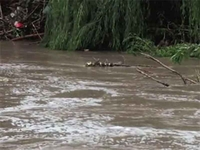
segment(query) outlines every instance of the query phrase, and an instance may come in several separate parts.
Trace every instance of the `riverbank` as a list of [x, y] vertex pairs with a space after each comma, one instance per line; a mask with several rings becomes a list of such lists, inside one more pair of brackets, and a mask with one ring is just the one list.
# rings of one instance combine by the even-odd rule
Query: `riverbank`
[[[85, 2], [81, 0], [75, 2], [66, 0], [66, 1], [61, 2], [45, 0], [37, 0], [27, 1], [12, 0], [8, 1], [2, 1], [0, 4], [0, 39], [5, 39], [13, 41], [28, 39], [37, 39], [39, 42], [42, 41], [44, 46], [51, 49], [72, 51], [75, 50], [82, 50], [86, 49], [91, 51], [96, 50], [108, 49], [114, 51], [121, 52], [121, 51], [133, 54], [146, 53], [161, 57], [171, 57], [173, 62], [179, 63], [186, 58], [191, 57], [195, 57], [200, 59], [199, 30], [199, 19], [196, 17], [198, 13], [199, 9], [195, 9], [195, 12], [187, 12], [187, 15], [181, 12], [181, 11], [185, 12], [184, 9], [191, 9], [197, 7], [199, 3], [195, 1], [186, 4], [185, 0], [172, 2], [164, 1], [157, 1], [154, 3], [150, 1], [145, 1], [123, 2], [122, 6], [120, 1], [102, 1], [102, 3], [97, 3], [96, 0], [92, 2]], [[171, 16], [178, 14], [176, 19], [172, 17], [168, 18], [165, 15], [157, 20], [154, 10], [159, 13], [166, 11], [166, 14], [171, 6]], [[185, 20], [189, 16], [192, 18], [187, 25]], [[106, 10], [110, 8], [110, 13]], [[182, 9], [178, 13], [175, 11]], [[145, 12], [149, 10], [149, 14]], [[133, 18], [133, 13], [136, 16]], [[126, 8], [131, 8], [130, 10]]]

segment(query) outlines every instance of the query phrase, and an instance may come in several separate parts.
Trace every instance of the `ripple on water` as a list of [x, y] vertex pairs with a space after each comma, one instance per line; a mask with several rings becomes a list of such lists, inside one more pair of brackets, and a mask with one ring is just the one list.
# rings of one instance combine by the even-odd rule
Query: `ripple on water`
[[[192, 123], [193, 127], [198, 124], [199, 114], [199, 110], [195, 107], [185, 110], [179, 107], [170, 109], [156, 105], [156, 101], [161, 102], [166, 101], [173, 105], [176, 102], [195, 102], [195, 104], [200, 104], [194, 96], [198, 96], [197, 92], [190, 95], [184, 94], [181, 95], [172, 93], [165, 94], [161, 93], [153, 93], [131, 89], [123, 83], [109, 81], [84, 80], [80, 77], [76, 78], [65, 76], [61, 76], [55, 71], [64, 71], [54, 67], [44, 67], [32, 64], [4, 64], [3, 69], [10, 69], [14, 78], [11, 78], [10, 83], [3, 85], [9, 87], [6, 91], [7, 97], [16, 97], [20, 99], [18, 104], [14, 106], [10, 105], [0, 109], [0, 145], [15, 146], [23, 148], [32, 143], [35, 147], [39, 143], [42, 147], [52, 144], [58, 144], [65, 143], [75, 145], [81, 145], [105, 147], [111, 147], [115, 148], [120, 146], [125, 149], [135, 147], [139, 149], [147, 148], [156, 149], [164, 149], [168, 148], [181, 149], [198, 149], [200, 146], [200, 131], [190, 130], [175, 128], [177, 126], [187, 125], [188, 120], [180, 120], [191, 117]], [[152, 127], [131, 125], [130, 126], [116, 125], [112, 122], [116, 116], [121, 116], [129, 120], [134, 120], [138, 117], [138, 121], [142, 121], [147, 117], [151, 116], [154, 119], [159, 118], [161, 123], [165, 123], [165, 126], [160, 127], [156, 125]], [[126, 98], [130, 104], [125, 103], [121, 99], [122, 95], [127, 93], [121, 92], [123, 87], [123, 91], [129, 90], [129, 94]], [[89, 92], [89, 97], [79, 95], [75, 93], [80, 93]], [[131, 91], [133, 96], [143, 97], [137, 101], [130, 96]], [[102, 105], [106, 101], [112, 104]], [[117, 100], [119, 104], [113, 105]], [[134, 118], [134, 113], [138, 116]], [[115, 88], [120, 86], [121, 89]], [[147, 101], [151, 101], [151, 105]], [[120, 111], [122, 107], [124, 111]]]

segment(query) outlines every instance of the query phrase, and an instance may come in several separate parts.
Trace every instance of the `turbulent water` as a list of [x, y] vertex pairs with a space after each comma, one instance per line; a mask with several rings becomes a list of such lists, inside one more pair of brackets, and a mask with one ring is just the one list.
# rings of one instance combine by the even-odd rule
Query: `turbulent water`
[[[159, 66], [150, 60], [140, 57], [114, 53], [86, 52], [76, 52], [70, 53], [46, 50], [39, 47], [27, 44], [18, 43], [0, 42], [0, 56], [1, 60], [0, 67], [0, 149], [9, 150], [67, 150], [97, 149], [104, 150], [131, 150], [135, 149], [148, 150], [153, 150], [160, 149], [167, 150], [176, 149], [199, 150], [200, 144], [200, 85], [194, 85], [184, 86], [180, 78]], [[200, 69], [200, 64], [199, 60], [190, 60], [181, 65], [173, 65], [166, 59], [160, 59], [165, 63], [188, 77], [192, 78], [194, 71]], [[113, 62], [124, 61], [133, 67], [93, 68], [87, 68], [83, 65], [88, 61], [93, 61], [93, 58], [99, 58], [103, 61], [107, 60]], [[146, 71], [157, 78], [170, 84], [167, 88], [145, 77], [137, 72], [135, 66], [143, 66]], [[150, 65], [150, 67], [145, 67], [145, 65]]]

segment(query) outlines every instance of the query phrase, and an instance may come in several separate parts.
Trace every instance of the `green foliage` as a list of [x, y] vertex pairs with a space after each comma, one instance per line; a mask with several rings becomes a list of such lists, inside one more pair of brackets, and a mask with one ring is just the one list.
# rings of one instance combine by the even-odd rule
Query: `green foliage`
[[200, 0], [182, 0], [182, 5], [181, 10], [182, 8], [183, 21], [186, 22], [187, 22], [188, 19], [189, 24], [190, 40], [191, 42], [195, 42], [199, 43], [200, 41]]
[[[148, 20], [148, 17], [154, 8], [150, 8], [150, 0], [49, 0], [48, 9], [45, 32], [44, 43], [49, 47], [53, 49], [71, 50], [84, 49], [92, 49], [105, 48], [115, 50], [121, 50], [136, 54], [136, 53], [141, 52], [153, 53], [159, 56], [173, 56], [172, 61], [179, 62], [186, 57], [191, 56], [199, 57], [199, 45], [188, 45], [180, 44], [164, 48], [158, 50], [148, 38], [154, 36], [159, 33], [152, 33], [149, 32], [150, 24]], [[189, 38], [190, 42], [199, 43], [200, 39], [200, 0], [187, 0], [177, 1], [173, 0], [169, 3], [174, 7], [178, 8], [181, 6], [180, 10], [182, 17], [182, 24], [177, 25], [171, 21], [164, 24], [164, 19], [163, 12], [157, 12], [162, 16], [157, 22], [162, 22], [162, 25], [163, 33], [159, 34], [163, 35], [168, 31], [170, 36], [178, 37], [180, 33], [181, 35], [179, 40], [184, 42], [185, 38]], [[174, 36], [174, 31], [163, 26], [170, 24], [171, 29], [176, 30], [178, 36]], [[155, 1], [154, 3], [159, 3], [159, 1]], [[156, 25], [157, 21], [153, 24]], [[155, 30], [160, 32], [161, 30]]]
[[48, 46], [54, 49], [59, 49], [74, 50], [84, 48], [93, 48], [97, 47], [101, 45], [107, 45], [107, 47], [115, 50], [119, 50], [123, 49], [123, 40], [128, 37], [131, 32], [139, 36], [143, 36], [144, 26], [143, 15], [141, 5], [141, 1], [135, 0], [128, 0], [124, 1], [120, 0], [64, 0], [50, 0], [49, 4], [51, 9], [48, 15], [47, 19], [45, 36], [44, 40]]
[[185, 59], [186, 59], [190, 57], [195, 57], [200, 59], [200, 44], [192, 44], [186, 43], [188, 44], [179, 44], [167, 47], [160, 49], [157, 50], [156, 53], [157, 56], [166, 57], [171, 57], [171, 60], [176, 63], [180, 63]]
[[151, 53], [155, 52], [156, 47], [154, 46], [153, 42], [147, 39], [141, 38], [136, 35], [133, 35], [123, 40], [124, 49], [125, 47], [126, 51], [127, 52], [133, 54], [137, 54], [141, 52]]

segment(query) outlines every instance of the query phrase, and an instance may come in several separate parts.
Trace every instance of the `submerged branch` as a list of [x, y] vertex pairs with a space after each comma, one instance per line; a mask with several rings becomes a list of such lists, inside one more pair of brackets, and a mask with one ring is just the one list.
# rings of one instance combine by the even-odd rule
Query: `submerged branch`
[[149, 78], [153, 80], [153, 81], [157, 81], [156, 82], [161, 84], [167, 87], [171, 86], [170, 85], [159, 80], [147, 74], [141, 69], [137, 67], [137, 69], [136, 69], [140, 74], [144, 75]]
[[194, 84], [197, 84], [197, 82], [193, 80], [182, 76], [180, 73], [173, 69], [169, 67], [157, 59], [147, 54], [143, 53], [140, 53], [147, 58], [148, 58], [156, 62], [168, 70], [169, 70], [175, 74], [177, 74], [179, 77], [180, 75], [180, 77], [185, 85], [188, 83], [185, 81], [189, 81]]

